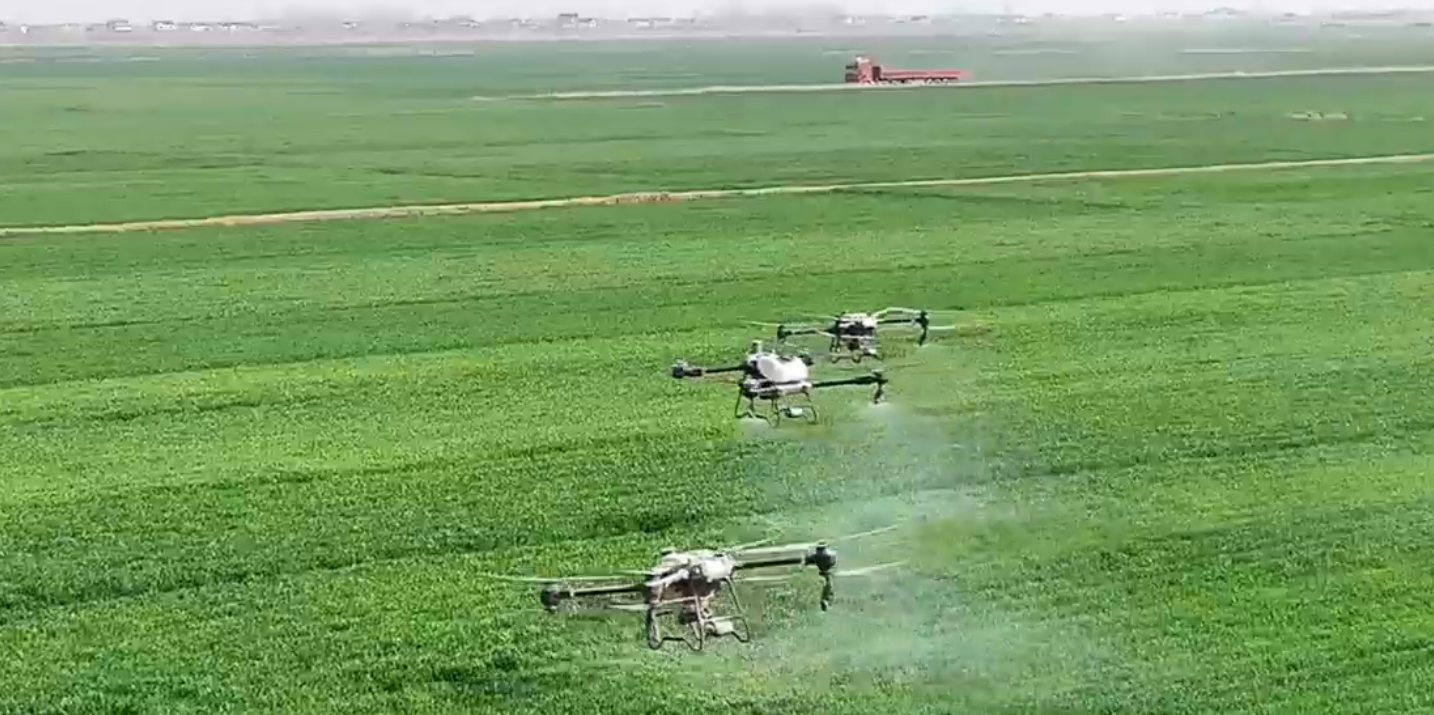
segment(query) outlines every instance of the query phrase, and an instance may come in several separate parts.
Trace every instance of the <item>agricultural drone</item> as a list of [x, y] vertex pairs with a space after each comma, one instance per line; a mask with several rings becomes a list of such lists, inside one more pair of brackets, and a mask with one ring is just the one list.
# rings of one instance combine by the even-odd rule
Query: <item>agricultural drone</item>
[[830, 338], [829, 357], [833, 362], [848, 359], [855, 363], [867, 357], [881, 359], [877, 332], [884, 326], [919, 329], [917, 345], [925, 345], [930, 332], [956, 330], [956, 325], [931, 326], [931, 311], [896, 307], [890, 307], [872, 313], [854, 312], [831, 316], [830, 322], [789, 324], [753, 323], [764, 327], [776, 327], [778, 343], [785, 343], [790, 336], [821, 335]]
[[[644, 578], [640, 580], [622, 576], [596, 576], [557, 578], [492, 576], [503, 580], [546, 584], [539, 593], [539, 601], [548, 613], [554, 613], [569, 599], [611, 599], [603, 606], [619, 611], [644, 613], [648, 647], [658, 650], [668, 641], [683, 641], [694, 651], [702, 651], [708, 639], [731, 636], [741, 643], [749, 642], [752, 636], [736, 589], [735, 582], [778, 582], [800, 576], [799, 572], [777, 575], [743, 576], [747, 571], [766, 568], [815, 566], [823, 582], [820, 605], [823, 612], [830, 608], [834, 596], [832, 582], [838, 556], [828, 543], [886, 532], [896, 528], [891, 526], [821, 542], [761, 547], [766, 541], [723, 549], [661, 550], [657, 563], [648, 570], [627, 572]], [[898, 566], [905, 562], [891, 562], [843, 572], [842, 576], [861, 576]], [[713, 612], [714, 601], [725, 587], [731, 595], [732, 609], [721, 616]], [[672, 616], [678, 628], [687, 627], [686, 635], [665, 636], [659, 621], [664, 616]]]
[[[741, 374], [735, 411], [736, 418], [761, 417], [776, 425], [783, 416], [794, 418], [806, 416], [814, 423], [817, 419], [815, 407], [811, 398], [811, 391], [833, 387], [876, 385], [873, 403], [879, 403], [884, 395], [888, 380], [880, 370], [873, 370], [869, 374], [847, 378], [821, 381], [813, 381], [810, 374], [811, 358], [806, 355], [791, 356], [765, 350], [762, 341], [753, 341], [750, 352], [742, 363], [732, 366], [712, 368], [690, 366], [686, 361], [679, 361], [672, 367], [672, 376], [677, 379], [692, 378], [723, 374]], [[757, 401], [770, 402], [771, 412], [765, 416], [758, 414]], [[785, 400], [799, 395], [805, 398], [805, 406], [790, 405]]]

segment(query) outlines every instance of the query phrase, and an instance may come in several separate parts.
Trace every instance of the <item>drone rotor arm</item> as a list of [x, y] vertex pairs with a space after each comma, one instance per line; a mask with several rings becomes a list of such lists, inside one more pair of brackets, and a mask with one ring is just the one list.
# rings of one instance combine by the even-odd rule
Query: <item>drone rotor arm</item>
[[891, 532], [899, 529], [900, 525], [889, 525], [860, 532], [831, 537], [822, 541], [776, 545], [743, 550], [741, 555], [750, 556], [757, 556], [771, 554], [792, 554], [796, 552], [810, 552], [825, 545], [856, 540]]
[[846, 386], [861, 386], [876, 385], [876, 390], [873, 396], [873, 402], [879, 403], [884, 395], [889, 380], [881, 371], [873, 371], [869, 374], [847, 378], [815, 382], [810, 385], [812, 390]]
[[849, 386], [883, 385], [890, 381], [880, 373], [874, 372], [870, 374], [846, 378], [814, 382], [811, 385], [811, 389], [823, 389], [835, 387]]
[[789, 337], [812, 334], [815, 328], [804, 324], [771, 323], [767, 322], [750, 321], [746, 321], [748, 324], [760, 327], [771, 328], [776, 328], [776, 338], [779, 342], [784, 341]]
[[635, 584], [573, 587], [560, 582], [555, 582], [550, 584], [539, 593], [540, 601], [547, 610], [554, 611], [562, 601], [571, 599], [603, 596], [637, 594], [647, 594], [649, 589], [642, 583]]
[[690, 365], [684, 361], [678, 361], [673, 366], [671, 371], [672, 377], [677, 379], [692, 378], [745, 371], [746, 366], [742, 364], [730, 366], [716, 367], [706, 367]]
[[[741, 571], [753, 569], [771, 568], [789, 566], [804, 566], [809, 562], [806, 553], [787, 556], [776, 556], [764, 558], [756, 558], [749, 560], [739, 560], [736, 566], [736, 570]], [[773, 547], [773, 549], [763, 550], [769, 552], [781, 548], [786, 551], [791, 551], [796, 549], [779, 547]], [[798, 545], [797, 549], [801, 549], [807, 545]], [[762, 553], [755, 550], [750, 553]]]

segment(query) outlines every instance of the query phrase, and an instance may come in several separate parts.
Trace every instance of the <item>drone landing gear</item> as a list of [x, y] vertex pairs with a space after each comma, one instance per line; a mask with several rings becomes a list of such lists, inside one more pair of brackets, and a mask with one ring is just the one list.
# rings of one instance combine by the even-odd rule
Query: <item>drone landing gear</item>
[[[661, 607], [653, 607], [648, 609], [646, 620], [648, 647], [653, 650], [660, 650], [665, 642], [676, 641], [685, 643], [691, 650], [699, 652], [703, 650], [706, 641], [708, 620], [701, 613], [686, 606], [691, 601], [685, 600]], [[678, 625], [685, 627], [683, 635], [663, 635], [659, 620], [662, 615], [674, 615]]]
[[[710, 638], [732, 637], [743, 644], [751, 641], [750, 627], [733, 590], [734, 613], [725, 615], [715, 615], [689, 598], [659, 607], [649, 608], [647, 612], [647, 640], [650, 649], [659, 650], [667, 641], [679, 641], [685, 643], [693, 652], [701, 652]], [[661, 615], [674, 615], [676, 623], [685, 632], [680, 636], [669, 636], [662, 633], [659, 621]]]
[[831, 362], [835, 363], [839, 363], [843, 361], [849, 361], [855, 364], [860, 364], [865, 359], [881, 360], [881, 356], [875, 348], [861, 348], [859, 349], [854, 349], [844, 352], [833, 352], [830, 357]]
[[661, 649], [664, 639], [661, 633], [660, 625], [658, 621], [658, 615], [655, 608], [649, 608], [646, 614], [646, 624], [647, 642], [650, 648], [654, 650]]
[[851, 339], [843, 341], [835, 338], [830, 345], [828, 359], [833, 363], [838, 363], [849, 360], [854, 364], [860, 364], [864, 359], [869, 358], [877, 360], [881, 359], [878, 347], [873, 340], [859, 339]]
[[[780, 397], [749, 397], [739, 393], [734, 414], [737, 419], [762, 419], [775, 427], [779, 425], [783, 417], [794, 419], [806, 418], [809, 423], [816, 423], [818, 419], [817, 410], [809, 393], [803, 393], [805, 397], [804, 404], [798, 405], [786, 402]], [[759, 400], [770, 403], [770, 407], [764, 415], [757, 405]]]

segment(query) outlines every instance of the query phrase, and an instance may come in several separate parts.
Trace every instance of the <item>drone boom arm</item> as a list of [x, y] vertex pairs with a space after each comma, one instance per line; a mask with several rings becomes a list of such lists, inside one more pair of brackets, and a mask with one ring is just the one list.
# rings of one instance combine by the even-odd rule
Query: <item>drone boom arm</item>
[[798, 555], [796, 556], [763, 558], [743, 561], [739, 564], [739, 569], [771, 568], [785, 566], [805, 566], [808, 562], [806, 555]]
[[918, 344], [924, 344], [928, 336], [931, 321], [928, 312], [925, 310], [916, 311], [914, 316], [899, 318], [882, 318], [877, 321], [879, 325], [902, 324], [913, 325], [921, 329], [920, 335], [918, 339]]
[[810, 552], [796, 555], [782, 556], [774, 556], [740, 561], [739, 568], [744, 569], [815, 565], [822, 574], [829, 573], [836, 565], [836, 553], [824, 545], [819, 544]]
[[746, 369], [746, 365], [739, 365], [711, 368], [690, 365], [684, 362], [677, 362], [672, 369], [672, 376], [677, 379], [700, 377], [707, 375], [740, 372]]
[[833, 598], [832, 574], [837, 564], [836, 553], [824, 545], [817, 545], [812, 552], [797, 556], [775, 557], [744, 561], [739, 568], [757, 568], [783, 566], [803, 566], [812, 565], [816, 566], [823, 582], [820, 604], [823, 611], [829, 608]]
[[812, 389], [820, 389], [832, 387], [847, 386], [883, 385], [889, 382], [888, 378], [878, 372], [874, 372], [867, 375], [831, 380], [819, 381], [812, 384]]
[[885, 387], [889, 380], [879, 371], [874, 371], [866, 375], [840, 379], [815, 382], [811, 385], [811, 389], [822, 389], [831, 387], [876, 385], [877, 389], [872, 400], [879, 402], [884, 394]]
[[645, 594], [649, 591], [644, 584], [633, 584], [604, 586], [572, 587], [554, 583], [543, 589], [539, 594], [541, 602], [547, 610], [552, 611], [565, 599], [612, 595], [637, 594]]
[[784, 340], [788, 337], [806, 335], [815, 335], [825, 333], [824, 329], [815, 327], [801, 327], [793, 328], [782, 326], [778, 331], [778, 340]]

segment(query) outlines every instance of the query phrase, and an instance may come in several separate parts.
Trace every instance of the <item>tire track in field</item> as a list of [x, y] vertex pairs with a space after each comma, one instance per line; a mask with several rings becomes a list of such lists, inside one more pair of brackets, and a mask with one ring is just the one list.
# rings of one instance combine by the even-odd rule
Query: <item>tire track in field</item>
[[703, 95], [843, 91], [869, 91], [901, 89], [961, 89], [987, 87], [1053, 86], [1062, 85], [1137, 84], [1226, 79], [1251, 79], [1312, 76], [1434, 73], [1434, 65], [1410, 65], [1404, 66], [1339, 67], [1296, 70], [1245, 71], [1135, 76], [1054, 78], [1021, 80], [987, 80], [967, 81], [949, 84], [915, 85], [861, 85], [841, 83], [786, 85], [725, 85], [664, 89], [557, 92], [539, 94], [472, 97], [475, 101], [570, 100], [686, 96]]
[[689, 201], [760, 196], [816, 194], [876, 189], [974, 186], [1068, 180], [1161, 177], [1200, 174], [1387, 164], [1410, 164], [1434, 161], [1434, 153], [1421, 153], [1328, 159], [1219, 164], [1195, 166], [1037, 173], [982, 177], [802, 185], [785, 185], [739, 189], [714, 189], [667, 192], [639, 192], [610, 195], [531, 200], [375, 207], [302, 211], [260, 214], [241, 214], [190, 219], [167, 219], [118, 223], [0, 227], [0, 238], [24, 235], [118, 233], [210, 227], [260, 226], [290, 223], [393, 219], [478, 213], [501, 213], [556, 208], [634, 204], [677, 203]]

